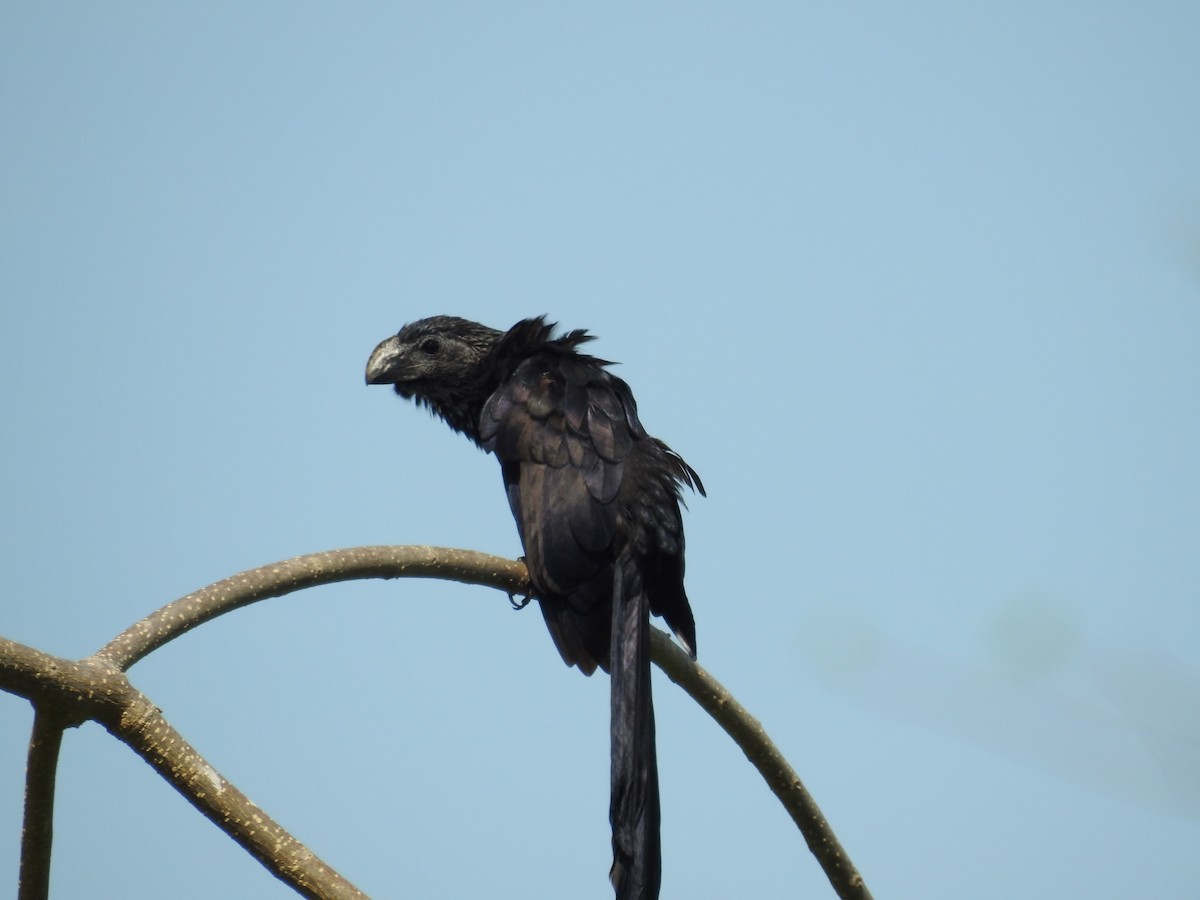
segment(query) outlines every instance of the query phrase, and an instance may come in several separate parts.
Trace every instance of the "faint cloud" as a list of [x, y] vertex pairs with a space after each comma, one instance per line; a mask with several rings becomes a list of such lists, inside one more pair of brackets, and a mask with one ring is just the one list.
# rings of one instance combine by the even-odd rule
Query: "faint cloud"
[[829, 605], [812, 610], [801, 624], [799, 660], [812, 676], [833, 692], [855, 702], [1000, 751], [1077, 784], [1190, 816], [1200, 815], [1200, 680], [1154, 647], [1099, 648], [1087, 642], [1077, 619], [1049, 598], [1017, 597], [1000, 605], [974, 641], [963, 639], [967, 659], [883, 633], [852, 607]]
[[1016, 599], [1004, 605], [984, 629], [983, 640], [994, 663], [1016, 678], [1035, 679], [1045, 677], [1062, 668], [1079, 649], [1080, 637], [1076, 624], [1066, 611], [1049, 600], [1031, 596]]
[[1177, 196], [1160, 202], [1154, 212], [1154, 217], [1159, 241], [1169, 256], [1182, 265], [1200, 285], [1200, 198]]

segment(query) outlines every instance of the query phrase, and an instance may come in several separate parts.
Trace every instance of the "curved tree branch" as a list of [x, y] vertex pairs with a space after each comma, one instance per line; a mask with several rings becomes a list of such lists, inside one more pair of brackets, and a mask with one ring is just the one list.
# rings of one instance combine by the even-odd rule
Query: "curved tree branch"
[[[374, 546], [322, 553], [301, 557], [241, 573], [171, 603], [113, 640], [99, 652], [124, 669], [159, 646], [210, 618], [252, 602], [314, 585], [361, 578], [437, 577], [494, 587], [511, 594], [528, 590], [527, 573], [522, 563], [461, 549], [414, 546], [400, 547]], [[871, 900], [870, 892], [804, 784], [759, 723], [720, 684], [658, 629], [652, 629], [652, 660], [705, 709], [741, 748], [790, 814], [841, 900]]]
[[137, 622], [95, 654], [123, 671], [165, 643], [224, 613], [258, 601], [319, 585], [358, 579], [411, 577], [443, 579], [494, 587], [513, 595], [527, 590], [527, 573], [522, 563], [473, 551], [427, 546], [368, 546], [310, 554], [246, 571], [186, 595]]
[[841, 900], [871, 900], [872, 895], [816, 803], [797, 774], [768, 736], [760, 723], [714, 678], [659, 629], [651, 629], [651, 659], [714, 719], [738, 745], [759, 772], [793, 819]]
[[[523, 563], [465, 550], [418, 546], [399, 547], [373, 546], [311, 554], [244, 572], [176, 600], [130, 627], [85, 661], [71, 663], [0, 638], [0, 687], [31, 699], [40, 712], [42, 703], [52, 702], [71, 717], [96, 719], [142, 756], [208, 817], [276, 874], [308, 897], [362, 897], [355, 888], [318, 860], [223, 779], [169, 726], [155, 707], [130, 685], [123, 672], [154, 650], [203, 623], [244, 605], [317, 585], [364, 578], [433, 577], [493, 587], [512, 595], [528, 590], [527, 574]], [[870, 893], [807, 789], [759, 724], [721, 685], [656, 628], [652, 632], [652, 658], [659, 667], [701, 705], [736, 742], [792, 816], [837, 893], [844, 900], [870, 900]]]

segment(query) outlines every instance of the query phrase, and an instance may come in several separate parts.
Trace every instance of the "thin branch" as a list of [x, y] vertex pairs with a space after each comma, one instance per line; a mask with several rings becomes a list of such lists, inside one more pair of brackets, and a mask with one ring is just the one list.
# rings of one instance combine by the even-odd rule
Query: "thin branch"
[[203, 759], [163, 717], [157, 708], [143, 695], [138, 694], [117, 722], [103, 723], [113, 735], [128, 745], [170, 783], [202, 814], [232, 838], [271, 872], [303, 896], [320, 900], [363, 900], [367, 896], [320, 859], [253, 803]]
[[35, 708], [35, 716], [28, 754], [18, 893], [19, 900], [44, 900], [48, 897], [53, 829], [53, 816], [57, 766], [63, 733], [68, 724], [62, 717], [44, 708]]
[[[34, 700], [67, 689], [48, 685], [45, 679], [70, 681], [76, 670], [101, 670], [128, 686], [122, 672], [149, 653], [212, 618], [257, 601], [312, 586], [361, 578], [434, 577], [494, 587], [511, 595], [528, 591], [527, 573], [522, 563], [479, 553], [445, 548], [378, 546], [312, 554], [241, 573], [168, 604], [113, 639], [94, 656], [79, 663], [61, 660], [0, 639], [0, 687]], [[738, 744], [793, 818], [837, 893], [844, 900], [871, 900], [870, 892], [802, 782], [759, 724], [725, 689], [657, 629], [652, 633], [652, 659], [704, 708]], [[318, 875], [333, 873], [299, 844], [287, 872], [277, 869], [274, 854], [243, 842], [254, 835], [239, 834], [236, 821], [231, 828], [224, 802], [239, 810], [243, 802], [255, 811], [247, 820], [258, 828], [279, 828], [225, 781], [169, 727], [148, 701], [138, 693], [139, 703], [123, 705], [129, 721], [91, 714], [144, 757], [214, 822], [229, 833], [277, 875], [307, 895], [337, 897], [362, 895], [307, 892], [293, 873], [307, 871], [302, 864], [311, 858]], [[293, 840], [280, 828], [271, 839], [286, 842]]]
[[349, 900], [366, 896], [289, 834], [218, 773], [163, 717], [151, 701], [132, 686], [125, 674], [95, 656], [76, 663], [0, 638], [0, 687], [33, 701], [36, 711], [27, 782], [26, 819], [23, 831], [20, 900], [41, 900], [46, 896], [51, 839], [48, 817], [53, 791], [52, 754], [33, 749], [52, 738], [51, 730], [95, 720], [144, 759], [183, 795], [185, 799], [278, 877], [303, 896], [325, 900]]
[[[126, 667], [179, 634], [220, 614], [258, 600], [281, 595], [309, 586], [358, 578], [385, 577], [439, 577], [498, 588], [510, 594], [528, 590], [526, 570], [521, 563], [469, 551], [446, 548], [376, 546], [321, 553], [251, 570], [189, 595], [161, 609], [117, 638], [98, 653]], [[652, 659], [715, 719], [745, 753], [794, 820], [841, 900], [871, 900], [871, 894], [801, 779], [766, 734], [764, 728], [717, 681], [682, 651], [659, 629], [652, 629]]]
[[180, 598], [146, 617], [113, 639], [95, 655], [123, 671], [165, 643], [222, 614], [260, 600], [280, 596], [308, 587], [357, 579], [410, 577], [443, 579], [494, 587], [513, 595], [527, 590], [527, 572], [522, 563], [473, 551], [425, 546], [369, 546], [311, 554], [245, 571]]
[[760, 723], [714, 678], [692, 659], [661, 630], [653, 628], [651, 636], [651, 655], [654, 662], [708, 713], [737, 744], [762, 776], [799, 828], [838, 896], [844, 900], [871, 900], [872, 895], [813, 798], [797, 774], [768, 736]]
[[[30, 700], [36, 707], [43, 703], [57, 705], [67, 710], [71, 703], [84, 700], [93, 686], [91, 680], [94, 670], [86, 664], [54, 656], [0, 636], [0, 689]], [[87, 716], [75, 718], [74, 724], [86, 721]]]

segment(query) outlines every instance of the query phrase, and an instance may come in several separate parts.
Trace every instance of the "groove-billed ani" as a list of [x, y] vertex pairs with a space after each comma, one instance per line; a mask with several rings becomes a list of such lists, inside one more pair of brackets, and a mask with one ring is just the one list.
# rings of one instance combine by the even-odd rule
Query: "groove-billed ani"
[[680, 486], [685, 484], [704, 494], [699, 476], [673, 450], [644, 431], [628, 384], [605, 369], [609, 363], [578, 351], [591, 337], [579, 329], [556, 338], [544, 317], [523, 320], [504, 333], [458, 317], [436, 316], [407, 325], [375, 348], [365, 369], [367, 384], [393, 384], [397, 394], [423, 405], [499, 459], [511, 509], [517, 523], [534, 592], [562, 659], [590, 675], [598, 665], [611, 673], [613, 881], [618, 900], [657, 898], [660, 879], [659, 804], [649, 657], [649, 612], [663, 616], [687, 651], [695, 657], [695, 622], [683, 587], [684, 539], [680, 509]]

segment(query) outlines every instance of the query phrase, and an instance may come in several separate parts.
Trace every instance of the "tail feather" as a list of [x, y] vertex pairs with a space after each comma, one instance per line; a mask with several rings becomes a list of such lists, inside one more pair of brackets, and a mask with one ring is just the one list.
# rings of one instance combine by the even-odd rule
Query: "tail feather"
[[614, 858], [610, 875], [618, 900], [657, 900], [661, 880], [660, 809], [653, 709], [651, 691], [649, 637], [649, 605], [640, 568], [629, 548], [620, 553], [614, 571], [613, 612], [610, 660], [611, 686], [611, 798], [610, 809]]

